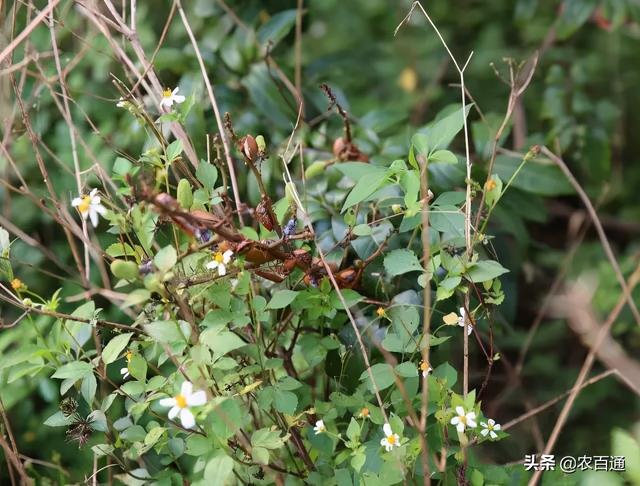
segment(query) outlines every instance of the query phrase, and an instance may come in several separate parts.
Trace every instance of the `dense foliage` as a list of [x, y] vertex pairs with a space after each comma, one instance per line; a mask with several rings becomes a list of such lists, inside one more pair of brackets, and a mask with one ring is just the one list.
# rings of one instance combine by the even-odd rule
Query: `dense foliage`
[[640, 266], [635, 126], [638, 111], [636, 42], [640, 9], [632, 0], [452, 2], [437, 0], [423, 4], [437, 31], [417, 4], [376, 0], [275, 2], [259, 1], [90, 3], [70, 1], [4, 4], [1, 78], [3, 108], [0, 189], [0, 381], [2, 484], [103, 482], [117, 484], [367, 484], [526, 484], [540, 479], [522, 465], [527, 454], [625, 456], [625, 471], [545, 471], [542, 484], [640, 484], [640, 427], [638, 420], [640, 317], [637, 309]]

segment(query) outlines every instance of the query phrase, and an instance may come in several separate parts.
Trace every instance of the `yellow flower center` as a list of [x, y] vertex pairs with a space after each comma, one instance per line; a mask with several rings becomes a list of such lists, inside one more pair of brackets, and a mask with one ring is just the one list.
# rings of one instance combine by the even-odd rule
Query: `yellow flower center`
[[387, 442], [391, 445], [395, 444], [396, 440], [394, 434], [387, 436]]
[[223, 263], [224, 261], [224, 257], [222, 253], [221, 252], [217, 252], [214, 256], [214, 260], [218, 263]]
[[383, 317], [386, 313], [384, 308], [383, 307], [379, 307], [376, 312], [378, 316], [379, 317]]
[[131, 361], [133, 354], [131, 351], [127, 351], [126, 355], [126, 359], [128, 363]]
[[18, 290], [22, 288], [24, 284], [23, 283], [20, 279], [16, 278], [11, 281], [11, 285], [14, 290]]
[[485, 184], [485, 190], [489, 192], [493, 190], [497, 185], [494, 179], [489, 179]]
[[164, 89], [162, 94], [163, 98], [168, 98], [172, 96], [172, 90], [168, 88]]
[[86, 196], [83, 196], [81, 201], [79, 205], [78, 206], [78, 210], [83, 214], [89, 211], [89, 210], [91, 203], [91, 197], [88, 195], [84, 195]]
[[428, 363], [424, 361], [423, 360], [420, 364], [420, 370], [423, 371], [427, 371], [430, 367]]
[[364, 409], [363, 407], [360, 413], [360, 416], [363, 417], [369, 417], [370, 413], [369, 409], [365, 407]]
[[467, 424], [467, 419], [466, 415], [462, 415], [464, 416], [459, 416], [459, 418], [460, 422], [466, 426]]
[[176, 405], [177, 406], [183, 409], [187, 407], [187, 401], [185, 396], [181, 394], [180, 394], [175, 397]]

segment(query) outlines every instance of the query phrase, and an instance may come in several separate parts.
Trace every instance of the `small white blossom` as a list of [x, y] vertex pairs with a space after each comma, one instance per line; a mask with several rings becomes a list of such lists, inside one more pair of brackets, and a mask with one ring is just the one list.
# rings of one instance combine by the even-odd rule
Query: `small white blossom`
[[480, 423], [481, 427], [483, 428], [480, 433], [481, 435], [486, 437], [488, 434], [491, 439], [496, 439], [498, 436], [495, 431], [501, 431], [501, 425], [496, 423], [493, 419], [488, 419], [487, 423], [483, 422]]
[[315, 433], [315, 435], [318, 435], [324, 432], [326, 432], [326, 428], [324, 423], [323, 420], [317, 420], [313, 429]]
[[206, 265], [207, 268], [213, 270], [217, 269], [219, 276], [223, 276], [226, 275], [226, 266], [230, 263], [233, 252], [232, 250], [227, 250], [223, 253], [219, 251], [214, 254], [211, 262]]
[[422, 374], [423, 378], [425, 378], [432, 372], [432, 368], [429, 363], [425, 361], [421, 361], [420, 366], [420, 370]]
[[185, 101], [185, 97], [177, 94], [179, 90], [179, 87], [177, 87], [172, 91], [168, 88], [163, 91], [162, 95], [162, 99], [159, 105], [164, 108], [170, 109], [174, 103], [179, 104]]
[[[464, 307], [460, 307], [459, 311], [460, 313], [458, 319], [458, 325], [464, 328], [465, 324], [466, 316], [466, 312]], [[473, 331], [473, 326], [471, 322], [472, 321], [469, 321], [468, 326], [468, 336], [469, 334], [470, 336]]]
[[125, 99], [122, 97], [121, 96], [116, 104], [116, 106], [119, 108], [125, 108], [127, 103]]
[[126, 380], [130, 375], [128, 367], [125, 367], [121, 368], [120, 372], [122, 376], [123, 380]]
[[400, 438], [398, 434], [394, 434], [389, 423], [385, 423], [383, 427], [383, 431], [385, 436], [379, 443], [384, 447], [387, 452], [391, 451], [395, 447], [399, 447], [400, 443]]
[[183, 427], [189, 429], [195, 427], [195, 417], [188, 407], [200, 406], [205, 404], [207, 400], [206, 393], [201, 390], [194, 393], [192, 383], [186, 381], [182, 384], [180, 393], [176, 396], [172, 398], [164, 398], [159, 401], [160, 405], [166, 407], [172, 407], [168, 414], [168, 418], [172, 420], [179, 415]]
[[101, 198], [97, 194], [98, 189], [93, 188], [88, 195], [82, 195], [73, 199], [71, 203], [73, 207], [76, 207], [84, 219], [90, 218], [92, 224], [95, 228], [98, 223], [99, 215], [104, 215], [106, 212], [106, 208], [101, 203]]
[[474, 428], [477, 426], [476, 419], [476, 415], [474, 411], [466, 412], [462, 406], [457, 406], [456, 411], [457, 415], [452, 418], [450, 423], [456, 426], [456, 428], [460, 433], [464, 432], [465, 428]]

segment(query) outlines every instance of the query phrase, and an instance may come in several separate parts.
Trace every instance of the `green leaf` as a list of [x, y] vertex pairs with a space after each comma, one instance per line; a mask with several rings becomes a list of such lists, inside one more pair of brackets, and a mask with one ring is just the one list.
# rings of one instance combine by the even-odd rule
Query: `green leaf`
[[414, 271], [422, 271], [423, 269], [418, 259], [413, 251], [406, 249], [396, 249], [387, 254], [384, 259], [384, 266], [387, 273], [392, 277]]
[[295, 413], [298, 403], [298, 398], [296, 394], [292, 392], [284, 390], [276, 390], [274, 394], [274, 405], [276, 410], [280, 412], [288, 415], [292, 415]]
[[177, 252], [173, 246], [170, 245], [163, 248], [155, 255], [154, 259], [154, 263], [159, 270], [163, 272], [166, 272], [170, 270], [176, 265], [177, 261]]
[[110, 265], [110, 269], [113, 275], [119, 279], [131, 281], [136, 279], [139, 275], [138, 265], [134, 262], [117, 259], [112, 261]]
[[144, 329], [147, 334], [157, 341], [162, 343], [166, 343], [180, 341], [184, 341], [184, 337], [176, 321], [156, 321], [145, 325], [144, 324]]
[[258, 430], [253, 433], [251, 437], [251, 441], [252, 447], [262, 447], [266, 449], [278, 449], [283, 446], [284, 442], [283, 438], [281, 438], [278, 431], [274, 431], [268, 428], [264, 428]]
[[444, 205], [435, 207], [430, 213], [429, 218], [429, 225], [434, 229], [442, 233], [455, 237], [464, 235], [464, 215], [460, 209], [455, 206]]
[[509, 271], [497, 262], [492, 260], [484, 260], [474, 264], [469, 268], [468, 268], [466, 273], [468, 278], [475, 283], [491, 280]]
[[626, 458], [625, 463], [625, 474], [632, 484], [640, 484], [640, 442], [627, 432], [620, 429], [614, 429], [612, 433], [612, 450], [614, 455], [619, 456], [623, 456]]
[[225, 486], [227, 479], [231, 477], [233, 473], [234, 462], [232, 458], [223, 454], [219, 454], [208, 461], [204, 471], [204, 479], [207, 485], [214, 486]]
[[146, 435], [144, 439], [144, 444], [148, 446], [154, 446], [162, 436], [166, 429], [163, 427], [155, 427], [149, 431]]
[[176, 140], [170, 144], [166, 149], [166, 158], [168, 163], [172, 163], [176, 159], [179, 157], [183, 150], [182, 142], [180, 140]]
[[215, 166], [205, 161], [200, 161], [200, 162], [196, 170], [196, 178], [203, 184], [204, 188], [211, 192], [218, 178], [218, 172]]
[[203, 331], [200, 336], [200, 342], [208, 347], [214, 352], [222, 356], [234, 350], [247, 345], [239, 336], [232, 332], [221, 328], [214, 328]]
[[[393, 369], [388, 363], [379, 363], [371, 366], [371, 372], [378, 390], [384, 390], [393, 384], [395, 380]], [[366, 369], [360, 376], [360, 381], [365, 381], [368, 388], [373, 394], [375, 388], [368, 371]]]
[[134, 354], [128, 364], [128, 368], [131, 375], [138, 380], [143, 381], [146, 379], [147, 369], [148, 366], [146, 360], [142, 356], [138, 354]]
[[259, 464], [268, 464], [269, 460], [269, 451], [262, 447], [258, 447], [254, 446], [251, 450], [251, 455], [254, 461]]
[[354, 226], [351, 232], [357, 236], [367, 236], [372, 234], [372, 227], [367, 224], [361, 224]]
[[282, 40], [291, 30], [295, 24], [297, 11], [293, 9], [282, 11], [274, 15], [263, 25], [259, 29], [257, 33], [257, 39], [261, 45], [265, 45], [270, 41], [272, 48]]
[[294, 301], [298, 294], [298, 292], [286, 289], [282, 289], [274, 293], [266, 308], [269, 309], [281, 309], [288, 306]]
[[[512, 182], [512, 186], [524, 191], [545, 196], [551, 196], [573, 194], [574, 190], [559, 167], [544, 159], [535, 159], [526, 161]], [[495, 161], [494, 172], [504, 181], [509, 181], [523, 161], [519, 159], [513, 158], [506, 156], [498, 156]]]
[[559, 39], [566, 39], [579, 29], [589, 18], [592, 14], [597, 5], [596, 0], [564, 0], [562, 7], [562, 11], [556, 27], [557, 33]]
[[127, 346], [133, 333], [126, 333], [115, 336], [113, 339], [112, 338], [103, 349], [102, 354], [102, 359], [105, 364], [109, 364], [115, 361], [124, 348]]
[[384, 171], [376, 170], [365, 175], [359, 179], [347, 197], [343, 205], [341, 212], [345, 212], [349, 208], [363, 201], [376, 192], [387, 178], [386, 170]]
[[75, 361], [66, 364], [57, 369], [55, 373], [52, 376], [52, 378], [65, 379], [79, 379], [92, 374], [93, 370], [93, 366], [89, 363], [81, 361]]
[[8, 232], [2, 227], [0, 227], [0, 279], [9, 281], [14, 278], [10, 260], [10, 237]]
[[458, 160], [457, 156], [452, 152], [448, 150], [437, 150], [429, 156], [429, 163], [438, 163], [457, 164]]
[[85, 376], [82, 380], [80, 390], [83, 397], [88, 404], [92, 405], [96, 393], [97, 387], [97, 382], [95, 377], [93, 373], [92, 373]]
[[353, 442], [354, 442], [359, 439], [361, 430], [360, 431], [360, 426], [358, 422], [352, 417], [349, 425], [346, 432], [347, 437]]
[[190, 209], [193, 203], [193, 195], [191, 185], [188, 180], [183, 178], [179, 182], [177, 188], [177, 199], [181, 207], [185, 209]]
[[44, 425], [52, 427], [57, 427], [66, 426], [70, 425], [73, 421], [73, 417], [69, 416], [67, 417], [60, 411], [58, 411], [49, 417], [44, 421]]
[[412, 137], [412, 144], [416, 153], [416, 157], [419, 153], [426, 159], [430, 159], [431, 155], [438, 150], [442, 149], [446, 149], [453, 139], [464, 126], [464, 120], [468, 114], [473, 105], [466, 105], [466, 111], [463, 118], [462, 107], [447, 116], [433, 122]]

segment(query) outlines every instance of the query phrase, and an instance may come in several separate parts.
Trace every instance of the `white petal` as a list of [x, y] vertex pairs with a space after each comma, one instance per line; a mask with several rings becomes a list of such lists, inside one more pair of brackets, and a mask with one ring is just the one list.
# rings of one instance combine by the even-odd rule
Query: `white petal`
[[182, 424], [184, 428], [190, 429], [194, 427], [195, 425], [195, 418], [188, 408], [185, 408], [181, 410], [180, 415], [180, 419]]
[[469, 323], [467, 330], [468, 335], [471, 335], [473, 331], [473, 326]]
[[315, 427], [319, 429], [323, 429], [325, 426], [323, 420], [319, 420], [317, 421], [316, 422]]
[[160, 400], [159, 401], [160, 406], [167, 407], [174, 407], [176, 404], [176, 402], [174, 398], [164, 398]]
[[93, 198], [97, 194], [98, 190], [97, 188], [94, 188], [90, 191], [89, 196]]
[[385, 435], [387, 437], [393, 434], [391, 427], [389, 423], [385, 423], [383, 426], [383, 431]]
[[219, 264], [218, 267], [218, 272], [219, 276], [225, 276], [226, 274], [226, 268], [224, 264]]
[[[488, 424], [491, 426], [495, 425], [495, 421], [492, 419], [488, 419]], [[481, 425], [483, 425], [484, 426], [482, 422]]]
[[459, 424], [458, 422], [457, 428], [456, 426], [457, 431], [461, 433], [464, 432], [465, 426], [461, 421]]
[[71, 205], [74, 207], [76, 207], [82, 203], [82, 199], [81, 197], [77, 197], [72, 200]]
[[89, 214], [90, 219], [92, 224], [94, 228], [97, 227], [98, 223], [98, 214], [93, 207], [90, 207]]
[[207, 400], [207, 397], [205, 391], [201, 390], [192, 394], [191, 396], [187, 397], [187, 405], [190, 406], [200, 406], [205, 404]]
[[182, 395], [186, 398], [187, 398], [192, 394], [193, 386], [191, 382], [187, 381], [184, 381], [181, 387], [181, 395]]
[[466, 414], [468, 420], [476, 420], [476, 416], [475, 412], [470, 412]]
[[458, 425], [456, 424], [460, 423], [460, 417], [458, 416], [456, 416], [452, 418], [450, 422], [453, 425]]
[[460, 316], [464, 319], [465, 315], [466, 317], [466, 312], [464, 307], [460, 307], [459, 310], [459, 312]]
[[210, 261], [206, 266], [207, 269], [209, 269], [213, 270], [217, 268], [218, 264], [218, 262], [216, 261]]
[[174, 95], [173, 97], [175, 102], [178, 104], [183, 103], [185, 100], [185, 96], [179, 95]]
[[400, 443], [400, 438], [398, 434], [393, 434], [395, 439], [394, 443], [396, 447], [399, 447]]
[[99, 204], [93, 206], [94, 210], [101, 215], [103, 215], [105, 214], [107, 210], [106, 209], [103, 205]]
[[172, 97], [174, 97], [179, 91], [179, 87], [176, 87], [172, 92]]
[[485, 428], [480, 432], [482, 436], [486, 436], [489, 432], [489, 430]]
[[493, 431], [490, 432], [490, 437], [493, 439], [497, 438], [499, 436]]
[[231, 250], [226, 250], [223, 254], [223, 259], [224, 263], [229, 263], [233, 254], [233, 251]]
[[120, 372], [123, 376], [124, 375], [128, 373], [128, 368], [126, 367], [122, 368], [121, 368]]
[[475, 428], [477, 425], [475, 421], [475, 419], [473, 419], [468, 416], [467, 417], [467, 426], [470, 428]]
[[496, 424], [493, 426], [493, 430], [499, 431], [500, 429], [501, 431], [501, 426], [500, 424]]
[[168, 414], [168, 418], [171, 420], [175, 419], [175, 418], [180, 412], [180, 407], [174, 406], [175, 407], [171, 408]]
[[461, 406], [457, 406], [455, 410], [456, 410], [456, 413], [460, 416], [464, 416], [465, 414], [464, 408]]

